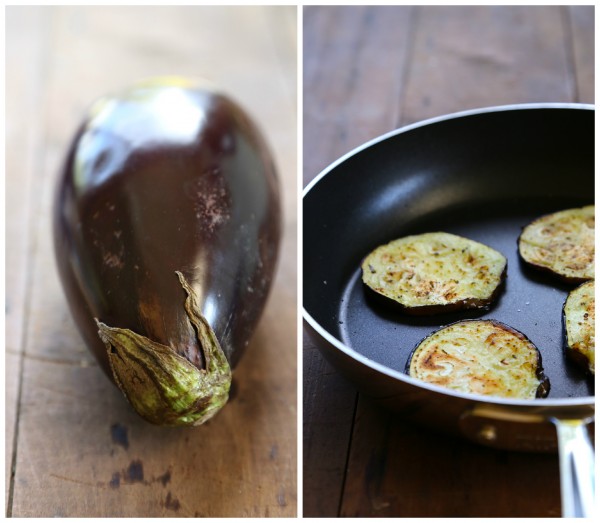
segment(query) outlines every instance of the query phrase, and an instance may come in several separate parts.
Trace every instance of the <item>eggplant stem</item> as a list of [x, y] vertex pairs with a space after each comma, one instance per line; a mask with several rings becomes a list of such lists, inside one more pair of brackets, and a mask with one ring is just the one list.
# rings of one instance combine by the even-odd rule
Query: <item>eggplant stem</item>
[[187, 296], [184, 306], [187, 316], [196, 329], [199, 343], [204, 356], [205, 368], [201, 370], [168, 346], [151, 340], [128, 329], [110, 327], [96, 319], [100, 337], [107, 347], [109, 363], [116, 383], [137, 412], [146, 420], [157, 425], [199, 425], [211, 418], [226, 404], [232, 379], [230, 365], [210, 325], [201, 313], [196, 293], [188, 283], [181, 272], [175, 271]]

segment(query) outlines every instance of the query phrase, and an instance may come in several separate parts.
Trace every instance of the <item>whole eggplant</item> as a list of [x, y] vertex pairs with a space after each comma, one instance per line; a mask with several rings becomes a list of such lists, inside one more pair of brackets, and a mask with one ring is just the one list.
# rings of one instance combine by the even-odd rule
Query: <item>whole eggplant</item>
[[237, 104], [213, 88], [187, 79], [170, 77], [148, 80], [93, 104], [73, 140], [57, 188], [54, 210], [55, 253], [61, 280], [73, 317], [86, 343], [106, 373], [116, 383], [137, 412], [148, 421], [161, 425], [198, 425], [209, 419], [227, 402], [232, 370], [248, 344], [264, 306], [276, 266], [281, 230], [281, 213], [278, 181], [271, 155], [257, 127]]

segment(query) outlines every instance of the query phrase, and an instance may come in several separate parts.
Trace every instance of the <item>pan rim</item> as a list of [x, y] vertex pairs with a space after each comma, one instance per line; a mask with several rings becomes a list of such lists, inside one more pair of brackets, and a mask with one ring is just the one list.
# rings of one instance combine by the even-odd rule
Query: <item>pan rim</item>
[[449, 120], [481, 114], [518, 110], [562, 109], [595, 110], [595, 104], [552, 102], [550, 103], [530, 103], [510, 104], [477, 108], [448, 113], [412, 123], [382, 134], [356, 147], [343, 155], [329, 165], [324, 169], [312, 180], [307, 184], [302, 193], [303, 200], [319, 181], [340, 164], [364, 150], [378, 143], [400, 134], [425, 126]]
[[[574, 398], [536, 399], [531, 400], [502, 398], [471, 393], [463, 393], [418, 380], [366, 357], [345, 344], [326, 330], [312, 316], [303, 305], [302, 310], [303, 318], [317, 334], [332, 346], [357, 362], [375, 371], [397, 380], [435, 393], [452, 396], [467, 401], [473, 401], [507, 407], [533, 407], [538, 408], [572, 406], [584, 406], [595, 405], [595, 395]], [[383, 134], [360, 145], [337, 159], [318, 174], [304, 189], [302, 193], [303, 200], [324, 177], [345, 161], [368, 148], [397, 135], [425, 126], [445, 121], [474, 115], [498, 112], [520, 110], [559, 109], [595, 110], [595, 104], [573, 103], [558, 103], [531, 103], [511, 104], [477, 108], [450, 113], [415, 122]]]
[[368, 358], [346, 345], [326, 330], [303, 308], [303, 318], [324, 340], [359, 363], [375, 371], [408, 384], [437, 393], [451, 396], [470, 401], [475, 401], [509, 407], [534, 407], [539, 408], [569, 406], [586, 406], [595, 404], [595, 396], [583, 396], [575, 398], [557, 398], [553, 399], [541, 398], [531, 400], [502, 398], [471, 393], [463, 393], [415, 379], [407, 375]]

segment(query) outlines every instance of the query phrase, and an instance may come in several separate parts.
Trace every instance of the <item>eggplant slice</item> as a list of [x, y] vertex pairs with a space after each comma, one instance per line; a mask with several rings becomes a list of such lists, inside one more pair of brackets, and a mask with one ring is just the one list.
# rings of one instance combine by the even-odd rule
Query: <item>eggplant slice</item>
[[366, 257], [362, 264], [362, 279], [365, 285], [379, 295], [394, 301], [406, 312], [412, 314], [432, 314], [460, 309], [485, 308], [492, 303], [506, 274], [507, 260], [501, 253], [481, 243], [459, 236], [443, 232], [436, 232], [404, 237], [377, 248]]
[[580, 283], [594, 278], [594, 269], [595, 251], [594, 242], [595, 220], [595, 205], [590, 205], [580, 208], [570, 209], [543, 216], [533, 221], [523, 229], [519, 239], [519, 252], [523, 260], [533, 267], [551, 272], [565, 281], [572, 283]]
[[408, 360], [408, 374], [417, 379], [461, 392], [511, 398], [528, 399], [547, 396], [549, 391], [549, 382], [543, 371], [541, 357], [538, 349], [524, 334], [500, 322], [493, 320], [465, 320], [448, 325], [434, 332], [419, 343]]
[[567, 345], [567, 355], [588, 370], [591, 374], [595, 374], [595, 284], [593, 279], [581, 285], [569, 293], [564, 305], [563, 311]]

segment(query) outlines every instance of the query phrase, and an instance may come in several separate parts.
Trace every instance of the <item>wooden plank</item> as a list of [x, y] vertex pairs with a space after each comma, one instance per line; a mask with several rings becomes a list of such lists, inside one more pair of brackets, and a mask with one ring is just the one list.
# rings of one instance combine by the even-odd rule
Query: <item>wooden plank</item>
[[5, 446], [5, 505], [6, 514], [9, 515], [9, 510], [12, 500], [12, 492], [14, 453], [15, 433], [17, 414], [17, 409], [21, 364], [21, 356], [11, 352], [7, 352], [4, 359], [5, 363]]
[[348, 455], [357, 398], [357, 394], [354, 387], [343, 379], [322, 357], [314, 343], [305, 332], [303, 343], [303, 420], [303, 517], [337, 517], [341, 502]]
[[[305, 7], [304, 12], [303, 56], [304, 80], [303, 153], [305, 185], [330, 163], [354, 147], [391, 129], [397, 119], [398, 99], [406, 57], [407, 44], [412, 8], [334, 7]], [[304, 394], [303, 405], [304, 428], [303, 433], [303, 516], [337, 517], [340, 504], [356, 399], [355, 389], [342, 379], [321, 356], [313, 342], [305, 335], [303, 345], [304, 354], [303, 375]]]
[[[509, 453], [480, 448], [460, 440], [453, 440], [415, 427], [389, 414], [377, 410], [367, 401], [360, 397], [355, 420], [340, 515], [359, 517], [379, 516], [418, 517], [560, 515], [556, 456]], [[411, 122], [446, 113], [477, 107], [521, 102], [572, 101], [574, 94], [561, 10], [557, 7], [437, 7], [420, 7], [415, 18], [414, 37], [404, 89], [400, 91], [402, 109], [398, 124]], [[535, 481], [539, 470], [544, 478], [543, 482]]]
[[40, 147], [43, 124], [40, 120], [44, 95], [43, 88], [45, 71], [43, 65], [45, 44], [48, 36], [44, 30], [45, 10], [38, 8], [12, 6], [7, 9], [6, 26], [7, 30], [6, 69], [15, 72], [6, 76], [6, 97], [11, 103], [6, 103], [6, 174], [6, 257], [6, 344], [12, 350], [18, 350], [22, 343], [28, 259], [32, 253], [30, 237], [30, 212], [35, 206], [39, 192], [31, 189], [40, 178], [36, 170], [38, 162], [36, 154]]
[[304, 86], [303, 117], [304, 185], [329, 164], [353, 148], [394, 128], [398, 115], [399, 94], [402, 84], [413, 9], [408, 7], [333, 7], [305, 7], [304, 12]]
[[560, 517], [560, 494], [558, 482], [554, 480], [558, 473], [558, 459], [556, 455], [519, 453], [491, 449], [416, 426], [399, 417], [384, 411], [367, 400], [361, 399], [356, 420], [351, 459], [348, 468], [342, 516], [359, 517]]
[[595, 29], [594, 6], [567, 6], [568, 11], [569, 35], [572, 40], [574, 66], [576, 82], [576, 95], [575, 102], [588, 103], [594, 104], [595, 98], [595, 44]]
[[[297, 209], [298, 205], [297, 176], [296, 178], [298, 153], [297, 114], [297, 23], [295, 5], [266, 9], [262, 29], [272, 43], [268, 50], [274, 62], [282, 73], [275, 79], [264, 74], [264, 85], [251, 88], [254, 95], [252, 105], [260, 109], [261, 113], [256, 115], [257, 120], [269, 122], [268, 132], [271, 144], [277, 143], [277, 149], [272, 148], [279, 171], [286, 180], [297, 185], [293, 191], [291, 187], [282, 192], [284, 221], [286, 229], [283, 241], [289, 241], [285, 248], [291, 258], [297, 259]], [[272, 105], [264, 98], [262, 89], [271, 89], [281, 98]], [[279, 89], [274, 89], [267, 84], [275, 80], [281, 83]], [[296, 272], [290, 276], [290, 285], [296, 281]], [[268, 108], [270, 115], [265, 114]], [[297, 264], [293, 264], [294, 272]]]
[[40, 194], [33, 189], [40, 180], [38, 153], [41, 147], [44, 89], [46, 71], [43, 65], [48, 34], [44, 29], [44, 22], [47, 11], [38, 7], [17, 7], [11, 6], [6, 8], [6, 70], [12, 72], [5, 77], [6, 105], [5, 148], [6, 152], [5, 203], [5, 246], [5, 352], [5, 499], [9, 500], [12, 481], [11, 477], [21, 364], [28, 297], [28, 283], [32, 265], [30, 260], [35, 252], [32, 230], [32, 216], [37, 206]]
[[[296, 515], [296, 426], [296, 232], [295, 112], [290, 90], [283, 87], [296, 82], [287, 76], [296, 68], [282, 68], [272, 46], [289, 46], [294, 39], [284, 32], [271, 32], [271, 25], [288, 11], [275, 8], [163, 8], [59, 7], [48, 25], [53, 37], [45, 67], [53, 73], [46, 87], [44, 146], [40, 159], [41, 203], [35, 215], [37, 249], [34, 263], [24, 367], [13, 503], [9, 510], [13, 516], [105, 517], [265, 516], [290, 517]], [[229, 406], [205, 426], [191, 429], [167, 429], [148, 425], [136, 415], [86, 351], [69, 316], [54, 267], [51, 238], [47, 230], [54, 180], [70, 137], [84, 109], [97, 96], [123, 86], [138, 78], [175, 72], [186, 75], [205, 76], [222, 85], [256, 117], [272, 145], [281, 171], [283, 199], [289, 206], [285, 227], [286, 233], [276, 280], [266, 309], [250, 347], [234, 375], [235, 386]], [[248, 71], [264, 71], [260, 79]]]
[[403, 124], [456, 111], [495, 105], [534, 102], [571, 102], [574, 96], [560, 6], [429, 6], [419, 8], [416, 25], [415, 40], [403, 103]]

